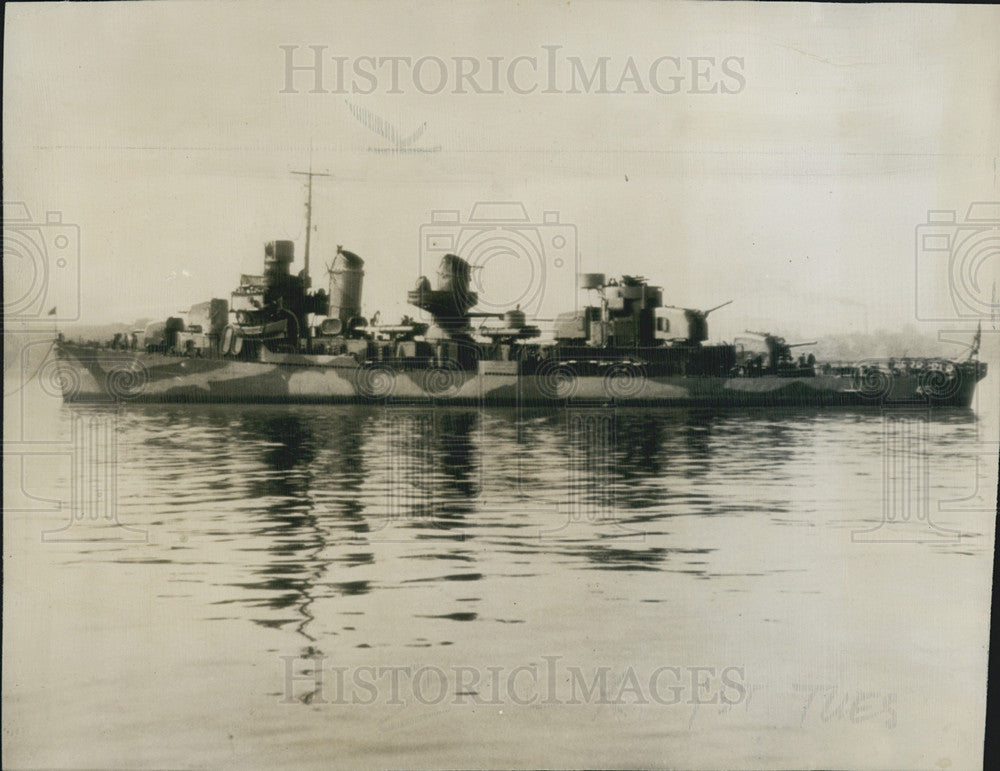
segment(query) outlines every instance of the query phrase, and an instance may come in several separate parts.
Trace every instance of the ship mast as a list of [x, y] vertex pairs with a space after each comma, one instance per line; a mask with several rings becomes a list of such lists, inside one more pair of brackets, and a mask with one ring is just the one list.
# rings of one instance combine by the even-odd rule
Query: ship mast
[[310, 262], [311, 219], [312, 207], [312, 183], [313, 177], [318, 176], [329, 177], [334, 175], [327, 173], [312, 172], [312, 165], [310, 161], [309, 171], [305, 172], [301, 171], [292, 171], [291, 173], [299, 175], [307, 176], [308, 180], [307, 186], [306, 221], [307, 226], [305, 240], [304, 267], [304, 284], [307, 289], [311, 286], [311, 281], [309, 272]]

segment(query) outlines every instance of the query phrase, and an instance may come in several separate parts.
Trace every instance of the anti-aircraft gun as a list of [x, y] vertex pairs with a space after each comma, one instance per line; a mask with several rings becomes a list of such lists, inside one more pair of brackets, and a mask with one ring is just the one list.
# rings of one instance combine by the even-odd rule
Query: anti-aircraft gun
[[767, 361], [764, 365], [764, 372], [775, 375], [780, 374], [784, 375], [807, 376], [814, 374], [815, 356], [811, 353], [804, 361], [797, 363], [793, 357], [792, 348], [817, 345], [817, 341], [795, 343], [789, 344], [785, 338], [769, 333], [746, 330], [746, 332], [763, 338], [768, 352]]

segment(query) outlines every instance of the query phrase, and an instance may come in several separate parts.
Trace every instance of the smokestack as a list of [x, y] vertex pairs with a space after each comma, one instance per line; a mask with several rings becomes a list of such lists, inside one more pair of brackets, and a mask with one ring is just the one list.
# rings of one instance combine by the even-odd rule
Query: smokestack
[[329, 271], [329, 316], [339, 318], [346, 328], [350, 320], [361, 316], [361, 306], [364, 271], [364, 260], [357, 255], [339, 247]]

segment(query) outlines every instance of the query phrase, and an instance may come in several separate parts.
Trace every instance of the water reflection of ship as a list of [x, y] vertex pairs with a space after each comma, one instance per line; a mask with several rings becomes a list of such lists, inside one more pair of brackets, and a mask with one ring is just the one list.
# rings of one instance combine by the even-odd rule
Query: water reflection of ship
[[[263, 502], [250, 533], [256, 542], [249, 549], [267, 554], [267, 562], [251, 567], [254, 579], [237, 585], [253, 596], [244, 602], [273, 612], [255, 622], [276, 629], [290, 625], [309, 642], [309, 656], [318, 652], [314, 644], [322, 635], [322, 620], [316, 622], [315, 603], [333, 596], [357, 596], [372, 590], [370, 580], [351, 580], [338, 569], [374, 564], [373, 542], [393, 539], [378, 514], [382, 501], [372, 497], [371, 479], [383, 469], [390, 514], [400, 518], [404, 527], [450, 531], [441, 535], [454, 540], [455, 530], [465, 526], [481, 489], [480, 462], [475, 434], [480, 418], [472, 411], [444, 411], [434, 414], [342, 407], [333, 415], [305, 409], [278, 412], [253, 410], [243, 413], [231, 436], [244, 456], [248, 450], [265, 466], [260, 472], [246, 474], [246, 498]], [[420, 495], [399, 493], [407, 488], [419, 490]], [[448, 557], [448, 548], [434, 556]]]
[[[663, 544], [671, 516], [688, 515], [746, 514], [748, 503], [740, 495], [719, 498], [713, 480], [755, 475], [774, 480], [795, 472], [787, 465], [806, 452], [828, 414], [819, 411], [756, 413], [748, 423], [746, 416], [695, 410], [654, 411], [591, 409], [510, 412], [443, 409], [418, 411], [344, 406], [335, 409], [301, 408], [276, 412], [247, 411], [228, 433], [242, 456], [263, 462], [264, 470], [246, 473], [247, 495], [262, 502], [252, 532], [255, 552], [264, 552], [268, 561], [252, 569], [255, 580], [240, 586], [253, 594], [247, 602], [284, 614], [259, 623], [280, 627], [292, 624], [310, 643], [323, 636], [323, 623], [314, 619], [315, 602], [371, 592], [375, 587], [372, 570], [357, 580], [343, 568], [374, 566], [381, 541], [403, 541], [409, 544], [402, 558], [479, 561], [469, 542], [481, 527], [487, 536], [477, 547], [517, 547], [521, 553], [568, 555], [585, 567], [616, 570], [661, 570], [675, 550]], [[493, 514], [512, 511], [512, 502], [554, 515], [541, 526], [551, 532], [538, 539], [537, 518]], [[736, 464], [721, 449], [737, 441], [748, 448]], [[584, 521], [584, 529], [565, 530], [572, 517]], [[531, 538], [516, 530], [530, 525]], [[509, 536], [497, 536], [497, 528], [509, 529]]]
[[[711, 461], [713, 413], [702, 410], [643, 411], [596, 408], [571, 408], [562, 412], [540, 411], [524, 413], [518, 440], [527, 447], [542, 445], [555, 448], [563, 470], [562, 479], [548, 481], [548, 488], [561, 490], [560, 499], [545, 507], [554, 514], [541, 530], [537, 548], [583, 561], [590, 568], [612, 570], [657, 570], [672, 550], [648, 545], [645, 528], [664, 516], [664, 479], [681, 477], [682, 483], [706, 473]], [[524, 486], [530, 489], [546, 489], [546, 481], [525, 464]]]
[[321, 432], [315, 428], [315, 415], [294, 412], [266, 413], [251, 411], [243, 414], [239, 426], [239, 441], [247, 446], [261, 440], [265, 446], [259, 457], [266, 468], [262, 474], [249, 477], [248, 497], [268, 502], [261, 511], [260, 526], [251, 534], [264, 540], [271, 561], [257, 569], [258, 579], [240, 587], [264, 594], [253, 603], [277, 611], [293, 611], [294, 618], [258, 619], [259, 624], [279, 628], [293, 623], [296, 631], [310, 642], [307, 655], [316, 655], [315, 643], [319, 634], [314, 628], [313, 605], [331, 590], [338, 595], [357, 595], [369, 592], [369, 581], [329, 580], [329, 574], [337, 564], [347, 568], [374, 563], [374, 555], [366, 548], [369, 526], [364, 517], [360, 491], [366, 474], [361, 444], [368, 413], [354, 409], [323, 423]]
[[[714, 419], [710, 410], [679, 410], [658, 412], [597, 409], [568, 409], [564, 416], [555, 416], [556, 424], [564, 421], [570, 470], [585, 479], [606, 479], [610, 483], [626, 483], [678, 470], [688, 478], [704, 475], [710, 467], [711, 435]], [[627, 484], [623, 484], [618, 497], [621, 505], [643, 507], [644, 498], [629, 494], [639, 491]]]
[[385, 417], [385, 454], [389, 472], [387, 480], [387, 518], [417, 529], [455, 530], [467, 524], [467, 515], [473, 512], [482, 489], [481, 468], [483, 446], [476, 440], [481, 418], [477, 412], [465, 410], [413, 411], [389, 411]]
[[291, 611], [295, 617], [254, 619], [262, 626], [277, 627], [294, 624], [297, 632], [312, 643], [317, 639], [308, 629], [314, 618], [311, 608], [315, 600], [315, 588], [327, 569], [328, 561], [321, 558], [327, 542], [318, 521], [311, 493], [312, 473], [310, 466], [317, 453], [316, 439], [307, 425], [297, 416], [290, 414], [271, 415], [253, 411], [242, 415], [239, 424], [240, 437], [259, 439], [266, 443], [259, 457], [266, 469], [264, 473], [249, 476], [248, 497], [267, 501], [261, 512], [260, 524], [251, 534], [264, 541], [270, 561], [258, 568], [256, 580], [241, 584], [241, 588], [261, 594], [254, 601], [255, 605], [279, 612]]
[[[705, 482], [713, 474], [728, 473], [718, 467], [716, 453], [728, 442], [736, 440], [749, 444], [747, 456], [731, 474], [761, 474], [774, 480], [792, 472], [786, 467], [806, 448], [823, 413], [816, 410], [756, 412], [748, 422], [745, 414], [736, 417], [710, 410], [673, 410], [659, 411], [594, 409], [569, 409], [562, 413], [548, 413], [545, 422], [550, 438], [560, 446], [565, 459], [567, 499], [555, 527], [545, 532], [557, 553], [582, 560], [591, 568], [605, 570], [660, 570], [675, 555], [685, 555], [692, 551], [651, 545], [646, 536], [667, 534], [669, 517], [688, 514], [702, 516], [745, 514], [745, 502], [720, 499]], [[586, 538], [560, 539], [568, 522], [589, 524]]]
[[[320, 456], [315, 464], [317, 480], [314, 496], [327, 538], [326, 549], [329, 564], [348, 569], [375, 564], [375, 555], [371, 548], [371, 533], [375, 529], [370, 521], [363, 498], [366, 481], [370, 471], [370, 464], [365, 457], [365, 442], [375, 418], [370, 410], [355, 408], [341, 408], [322, 423], [323, 441]], [[354, 596], [366, 594], [371, 590], [371, 582], [366, 579], [349, 579], [347, 575], [339, 574], [336, 580], [328, 584], [338, 596]]]

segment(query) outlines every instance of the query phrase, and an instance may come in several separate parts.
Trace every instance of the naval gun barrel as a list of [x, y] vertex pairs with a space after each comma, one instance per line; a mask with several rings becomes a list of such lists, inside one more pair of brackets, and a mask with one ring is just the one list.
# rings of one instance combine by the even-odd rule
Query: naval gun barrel
[[713, 312], [722, 308], [734, 302], [734, 300], [729, 300], [719, 305], [704, 311], [699, 309], [687, 308], [681, 306], [671, 305], [664, 305], [662, 307], [686, 311], [701, 316], [702, 318], [706, 317]]
[[711, 313], [724, 307], [734, 302], [734, 300], [730, 300], [725, 302], [708, 310], [704, 311], [704, 315], [707, 316]]

